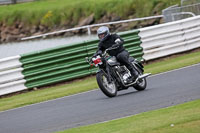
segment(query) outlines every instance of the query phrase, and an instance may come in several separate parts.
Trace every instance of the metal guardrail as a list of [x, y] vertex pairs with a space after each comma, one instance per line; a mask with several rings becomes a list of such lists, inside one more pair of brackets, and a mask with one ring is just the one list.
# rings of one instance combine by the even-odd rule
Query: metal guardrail
[[178, 7], [178, 5], [175, 5], [170, 7], [163, 10], [162, 12], [164, 19], [165, 22], [170, 22], [179, 20], [184, 19], [186, 18], [195, 16], [200, 15], [200, 3], [196, 3], [196, 4], [181, 6], [182, 7]]
[[34, 36], [26, 37], [20, 39], [22, 40], [26, 40], [33, 39], [41, 37], [45, 38], [46, 36], [62, 33], [72, 31], [83, 29], [87, 29], [88, 31], [89, 36], [91, 33], [91, 32], [90, 28], [100, 26], [115, 24], [125, 23], [130, 22], [139, 21], [152, 19], [161, 18], [163, 17], [163, 15], [159, 15], [157, 16], [153, 16], [141, 18], [137, 18], [133, 19], [125, 20], [118, 21], [105, 23], [98, 24], [88, 25], [80, 27], [73, 28], [64, 30], [57, 31], [43, 34], [38, 35]]
[[0, 60], [0, 96], [11, 93], [27, 89], [28, 88], [24, 86], [25, 81], [26, 82], [23, 78], [24, 78], [23, 74], [21, 72], [23, 71], [22, 64], [19, 60], [22, 57], [20, 56], [12, 56], [14, 57], [9, 57], [1, 59]]
[[[0, 95], [3, 95], [27, 89], [37, 87], [53, 84], [59, 82], [65, 81], [88, 75], [95, 72], [95, 69], [89, 69], [90, 67], [85, 61], [85, 57], [90, 57], [96, 51], [97, 47], [98, 40], [94, 40], [86, 42], [80, 43], [59, 47], [22, 55], [8, 58], [0, 59]], [[146, 61], [150, 60], [193, 49], [200, 47], [200, 16], [194, 17], [178, 21], [144, 28], [137, 30], [120, 33], [120, 35], [125, 41], [125, 48], [129, 51], [131, 55], [138, 59], [144, 58]]]
[[[92, 40], [94, 41], [90, 41], [67, 46], [60, 47], [51, 49], [28, 54], [22, 55], [20, 61], [22, 62], [24, 70], [22, 72], [24, 75], [27, 82], [24, 84], [29, 88], [31, 88], [38, 87], [51, 84], [76, 78], [88, 75], [92, 73], [94, 73], [94, 69], [88, 69], [90, 68], [89, 64], [85, 61], [85, 57], [90, 57], [94, 54], [97, 49], [98, 40]], [[130, 54], [136, 58], [141, 59], [143, 54], [142, 49], [140, 46], [141, 40], [140, 42], [140, 37], [138, 36], [139, 30], [134, 30], [136, 31], [132, 31], [119, 34], [125, 40], [125, 44], [126, 49], [130, 52]]]
[[176, 15], [191, 15], [192, 17], [196, 16], [194, 13], [190, 12], [181, 12], [179, 13], [173, 13], [171, 14], [172, 18], [172, 21], [176, 21], [175, 17], [176, 19]]
[[139, 35], [141, 38], [144, 55], [143, 58], [146, 60], [150, 60], [155, 59], [173, 54], [191, 50], [200, 47], [200, 16], [195, 16], [197, 17], [193, 17], [182, 20], [169, 23], [161, 24], [156, 26], [148, 27], [140, 29], [140, 31]]
[[[63, 46], [58, 47], [35, 52], [6, 58], [0, 60], [0, 96], [3, 95], [23, 90], [31, 88], [39, 87], [56, 83], [73, 79], [80, 77], [86, 76], [96, 72], [96, 68], [90, 69], [89, 64], [85, 61], [85, 57], [90, 57], [94, 54], [97, 49], [97, 45], [99, 40], [90, 41]], [[142, 59], [143, 54], [143, 50], [140, 46], [141, 43], [139, 35], [138, 37], [139, 30], [131, 30], [133, 31], [123, 32], [118, 34], [126, 41], [124, 45], [130, 53], [130, 55], [138, 59], [138, 60]]]
[[200, 0], [181, 0], [181, 6], [190, 5], [195, 4], [200, 2]]

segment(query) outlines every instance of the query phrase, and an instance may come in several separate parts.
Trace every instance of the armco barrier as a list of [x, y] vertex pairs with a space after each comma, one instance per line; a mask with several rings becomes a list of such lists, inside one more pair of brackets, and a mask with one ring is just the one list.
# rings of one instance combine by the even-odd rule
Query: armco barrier
[[[76, 78], [88, 75], [94, 72], [95, 71], [88, 69], [90, 68], [89, 64], [85, 62], [85, 57], [90, 57], [94, 54], [97, 49], [98, 40], [95, 40], [91, 41], [65, 46], [55, 48], [41, 51], [27, 54], [23, 55], [21, 55], [20, 61], [22, 62], [24, 70], [22, 72], [25, 77], [26, 82], [25, 85], [28, 88], [38, 87], [51, 84]], [[121, 37], [125, 40], [126, 43], [124, 44], [127, 49], [131, 54], [133, 56], [137, 58], [141, 58], [143, 54], [142, 52], [142, 48], [140, 46], [141, 40], [140, 42], [140, 38], [138, 35], [139, 31], [130, 31], [128, 32], [120, 33]]]
[[0, 60], [0, 72], [6, 70], [7, 70], [14, 68], [19, 67], [23, 64], [18, 60], [22, 57], [18, 56], [12, 56], [14, 57], [9, 57], [1, 59]]
[[142, 43], [141, 46], [142, 46], [144, 50], [144, 54], [143, 58], [146, 60], [150, 60], [155, 59], [172, 54], [187, 51], [196, 48], [200, 47], [200, 16], [196, 16], [198, 17], [194, 17], [174, 22], [162, 24], [155, 26], [140, 29], [140, 31], [139, 35], [141, 38]]
[[[97, 49], [98, 40], [94, 40], [86, 42], [65, 46], [45, 50], [7, 58], [0, 59], [0, 95], [3, 95], [30, 88], [39, 87], [80, 77], [88, 75], [95, 72], [95, 69], [88, 69], [91, 67], [85, 62], [85, 57], [91, 57]], [[126, 41], [124, 45], [131, 55], [139, 59], [144, 58], [145, 60], [149, 60], [158, 58], [172, 54], [189, 50], [200, 47], [200, 16], [190, 18], [183, 20], [159, 25], [121, 33], [119, 33], [121, 37]]]
[[2, 59], [0, 59], [0, 96], [3, 95], [26, 89], [28, 88], [24, 86], [25, 80], [23, 79], [24, 77], [23, 73], [22, 75], [23, 68], [21, 67], [22, 65], [22, 63], [18, 60], [22, 57], [18, 56], [13, 56], [15, 57], [10, 57]]
[[[30, 88], [38, 87], [64, 81], [88, 75], [95, 72], [97, 69], [88, 69], [90, 68], [89, 64], [85, 62], [85, 57], [90, 57], [94, 54], [97, 49], [98, 40], [93, 40], [85, 42], [74, 44], [67, 46], [63, 46], [51, 49], [44, 50], [17, 56], [1, 59], [0, 60], [0, 96], [3, 95], [23, 90]], [[133, 56], [136, 58], [141, 59], [143, 55], [142, 49], [140, 46], [141, 41], [138, 35], [139, 31], [136, 30], [120, 33], [119, 33], [126, 43], [124, 44], [125, 46], [131, 54]]]

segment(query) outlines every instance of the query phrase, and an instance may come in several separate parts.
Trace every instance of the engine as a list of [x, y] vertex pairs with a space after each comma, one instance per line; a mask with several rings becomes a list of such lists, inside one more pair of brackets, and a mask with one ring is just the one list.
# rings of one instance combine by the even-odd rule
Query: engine
[[122, 82], [127, 83], [131, 76], [130, 71], [124, 66], [116, 66], [115, 69], [116, 67], [118, 74], [119, 72], [120, 78], [124, 81]]

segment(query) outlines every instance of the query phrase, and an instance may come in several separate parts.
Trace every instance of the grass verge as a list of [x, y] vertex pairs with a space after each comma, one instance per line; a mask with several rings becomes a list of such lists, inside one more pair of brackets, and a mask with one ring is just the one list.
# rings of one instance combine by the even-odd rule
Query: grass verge
[[147, 112], [136, 115], [126, 118], [124, 118], [103, 123], [82, 127], [71, 129], [64, 131], [58, 133], [78, 133], [76, 132], [85, 133], [137, 133], [199, 133], [200, 129], [200, 100], [196, 100], [196, 101], [189, 102], [184, 104], [182, 104], [167, 108], [154, 111]]
[[166, 8], [172, 5], [179, 4], [181, 0], [153, 0], [149, 1], [145, 0], [103, 0], [99, 1], [93, 0], [73, 0], [75, 1], [69, 0], [36, 0], [36, 1], [25, 3], [10, 5], [0, 5], [0, 25], [2, 21], [3, 22], [8, 25], [12, 25], [16, 22], [22, 22], [28, 25], [36, 25], [41, 24], [49, 26], [61, 25], [65, 25], [70, 23], [77, 24], [82, 19], [94, 13], [95, 21], [101, 18], [105, 13], [111, 14], [115, 14], [119, 15], [123, 20], [129, 16], [134, 15], [134, 17], [139, 17], [150, 16], [158, 12], [161, 13], [162, 9]]
[[[0, 111], [2, 111], [19, 107], [36, 103], [53, 99], [83, 92], [91, 90], [98, 88], [95, 77], [94, 76], [85, 79], [79, 80], [73, 82], [55, 86], [37, 90], [26, 93], [24, 93], [17, 95], [9, 97], [1, 98], [0, 101]], [[161, 61], [145, 65], [145, 72], [149, 72], [153, 74], [155, 74], [175, 69], [198, 63], [200, 62], [200, 52], [196, 50], [196, 52], [178, 56], [173, 58], [167, 58]]]

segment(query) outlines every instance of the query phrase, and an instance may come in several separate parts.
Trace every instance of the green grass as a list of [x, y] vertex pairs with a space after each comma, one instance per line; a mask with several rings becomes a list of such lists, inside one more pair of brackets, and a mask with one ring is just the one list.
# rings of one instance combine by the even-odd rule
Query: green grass
[[198, 51], [196, 52], [195, 52], [188, 54], [183, 55], [173, 58], [166, 58], [163, 60], [159, 62], [150, 64], [145, 66], [145, 72], [152, 72], [150, 73], [155, 74], [171, 70], [179, 68], [186, 66], [187, 66], [198, 63], [200, 62], [200, 52]]
[[58, 26], [67, 24], [72, 22], [76, 25], [80, 20], [94, 13], [95, 17], [95, 20], [97, 20], [107, 13], [108, 14], [115, 14], [123, 19], [128, 19], [127, 16], [142, 17], [149, 16], [154, 14], [153, 10], [159, 2], [160, 5], [158, 9], [161, 15], [161, 10], [169, 6], [180, 3], [180, 0], [169, 0], [171, 1], [165, 0], [124, 0], [102, 0], [98, 1], [94, 0], [43, 0], [38, 0], [33, 2], [11, 5], [6, 5], [0, 6], [0, 23], [3, 22], [8, 25], [12, 25], [16, 22], [22, 22], [27, 25], [36, 25], [41, 24], [49, 26]]
[[70, 95], [74, 94], [79, 93], [97, 88], [98, 88], [94, 77], [90, 77], [83, 80], [79, 80], [74, 82], [61, 85], [53, 86], [55, 87], [44, 88], [40, 90], [28, 92], [29, 93], [25, 93], [10, 97], [0, 99], [0, 111], [4, 111], [5, 110], [23, 106], [40, 102], [52, 99], [60, 98], [61, 97]]
[[[91, 90], [92, 90], [99, 87], [98, 86], [96, 82], [95, 76], [84, 79], [79, 80], [72, 82], [68, 83], [70, 82], [64, 84], [46, 88], [40, 89], [36, 91], [33, 91], [16, 95], [14, 96], [3, 98], [0, 99], [0, 111], [2, 111], [14, 108], [23, 106], [40, 102], [53, 99], [83, 92]], [[145, 65], [145, 72], [149, 72], [153, 74], [155, 74], [175, 69], [194, 64], [199, 63], [200, 63], [200, 52], [196, 52], [192, 53], [176, 57], [177, 58], [171, 58], [165, 59], [162, 61], [156, 63], [152, 63], [147, 65]]]
[[194, 101], [183, 104], [178, 105], [171, 107], [143, 113], [129, 117], [120, 119], [98, 124], [90, 125], [88, 126], [71, 129], [64, 131], [58, 133], [79, 133], [77, 132], [84, 133], [199, 133], [200, 129], [200, 100], [195, 100], [197, 101]]

